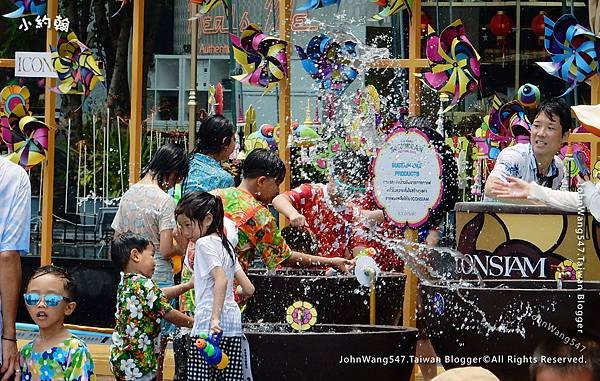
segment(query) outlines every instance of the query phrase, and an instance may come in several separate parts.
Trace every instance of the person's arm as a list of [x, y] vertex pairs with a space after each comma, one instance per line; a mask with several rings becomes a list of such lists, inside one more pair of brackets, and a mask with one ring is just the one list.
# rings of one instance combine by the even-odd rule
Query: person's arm
[[511, 147], [509, 147], [502, 150], [498, 156], [493, 170], [487, 177], [484, 188], [484, 194], [488, 197], [495, 198], [491, 189], [498, 184], [506, 182], [508, 177], [520, 177], [522, 169], [521, 168], [523, 164], [523, 155]]
[[292, 251], [291, 255], [284, 260], [281, 264], [283, 266], [305, 268], [326, 266], [335, 268], [340, 272], [345, 273], [351, 270], [355, 264], [356, 261], [338, 257], [330, 258], [310, 255], [293, 251]]
[[307, 226], [306, 218], [295, 208], [290, 199], [287, 195], [281, 194], [273, 198], [272, 204], [276, 210], [280, 213], [284, 214], [289, 220], [291, 225], [295, 227], [303, 226]]
[[235, 279], [238, 284], [236, 288], [236, 293], [239, 298], [243, 302], [250, 298], [255, 293], [255, 288], [243, 270], [239, 267], [235, 272]]
[[0, 252], [0, 292], [3, 322], [2, 329], [2, 366], [0, 369], [0, 375], [2, 375], [2, 381], [11, 380], [15, 370], [19, 368], [19, 359], [16, 338], [16, 329], [15, 324], [18, 305], [21, 282], [21, 264], [19, 252], [13, 250]]
[[498, 184], [501, 184], [505, 182], [501, 179], [495, 176], [491, 175], [489, 175], [485, 181], [484, 192], [485, 195], [491, 198], [497, 198], [494, 193], [493, 190]]
[[385, 221], [384, 213], [382, 209], [374, 210], [369, 210], [361, 209], [360, 212], [360, 216], [368, 221], [371, 221], [377, 223], [381, 223]]
[[193, 288], [194, 288], [194, 284], [193, 280], [191, 280], [188, 282], [173, 286], [161, 288], [161, 290], [163, 294], [167, 299], [171, 299], [177, 297], [182, 294]]
[[533, 182], [529, 183], [520, 179], [512, 177], [508, 177], [506, 181], [497, 183], [492, 186], [490, 192], [490, 196], [494, 197], [500, 200], [506, 201], [519, 200], [529, 200], [535, 202], [542, 203], [555, 208], [567, 211], [577, 211], [579, 205], [583, 205], [583, 201], [580, 201], [579, 196], [577, 192], [571, 192], [556, 190], [541, 186]]
[[194, 322], [193, 318], [175, 309], [172, 309], [163, 316], [168, 321], [180, 327], [193, 328]]
[[169, 197], [163, 201], [158, 210], [160, 214], [158, 220], [158, 229], [160, 233], [159, 242], [159, 252], [164, 259], [168, 259], [174, 256], [183, 254], [185, 247], [181, 248], [174, 239], [174, 229], [176, 229], [176, 224], [174, 215], [175, 207], [175, 201]]
[[594, 218], [598, 221], [600, 221], [600, 181], [595, 185], [588, 181], [582, 184], [583, 194], [584, 203]]
[[220, 324], [220, 319], [224, 303], [225, 298], [225, 294], [227, 291], [227, 278], [225, 273], [222, 267], [218, 266], [211, 269], [210, 273], [214, 280], [213, 295], [213, 302], [210, 323], [210, 330], [214, 332], [218, 332], [222, 331]]

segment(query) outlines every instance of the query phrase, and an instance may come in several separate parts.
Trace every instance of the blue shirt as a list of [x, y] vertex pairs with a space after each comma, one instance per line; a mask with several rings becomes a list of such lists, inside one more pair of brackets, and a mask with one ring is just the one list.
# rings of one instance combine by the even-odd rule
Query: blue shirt
[[207, 192], [216, 189], [222, 189], [234, 186], [234, 181], [232, 175], [223, 169], [218, 161], [206, 155], [198, 153], [195, 153], [191, 160], [188, 175], [184, 185], [184, 194], [193, 191], [200, 191]]

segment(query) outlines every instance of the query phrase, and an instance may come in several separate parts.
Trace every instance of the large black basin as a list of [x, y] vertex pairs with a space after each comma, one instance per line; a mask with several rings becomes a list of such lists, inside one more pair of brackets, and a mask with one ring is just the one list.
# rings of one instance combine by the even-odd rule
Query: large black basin
[[[597, 315], [600, 302], [600, 282], [581, 282], [582, 289], [578, 290], [576, 281], [562, 282], [562, 289], [557, 289], [557, 281], [520, 280], [486, 281], [484, 287], [459, 287], [457, 291], [444, 286], [422, 285], [421, 289], [424, 299], [428, 334], [438, 355], [446, 368], [472, 365], [464, 362], [479, 361], [473, 365], [485, 367], [492, 371], [503, 381], [518, 381], [527, 380], [529, 363], [523, 356], [531, 356], [536, 346], [544, 339], [553, 335], [560, 340], [570, 340], [580, 329], [585, 335], [600, 338], [600, 320]], [[486, 322], [497, 327], [499, 331], [488, 330]], [[519, 332], [507, 332], [515, 329]]]
[[253, 379], [262, 381], [279, 380], [296, 381], [336, 381], [361, 380], [396, 381], [409, 380], [412, 372], [416, 341], [417, 329], [389, 326], [347, 325], [318, 324], [309, 331], [294, 334], [286, 324], [261, 323], [261, 324], [244, 324], [244, 331], [250, 345]]
[[[306, 301], [311, 303], [318, 312], [318, 323], [345, 324], [369, 324], [369, 290], [359, 284], [355, 277], [347, 275], [326, 276], [323, 270], [279, 270], [270, 272], [250, 270], [249, 277], [256, 289], [254, 296], [249, 302], [244, 313], [244, 320], [250, 322], [285, 322], [286, 309], [296, 301]], [[382, 273], [376, 282], [376, 323], [380, 325], [395, 325], [402, 320], [402, 308], [404, 292], [405, 275], [400, 273]]]

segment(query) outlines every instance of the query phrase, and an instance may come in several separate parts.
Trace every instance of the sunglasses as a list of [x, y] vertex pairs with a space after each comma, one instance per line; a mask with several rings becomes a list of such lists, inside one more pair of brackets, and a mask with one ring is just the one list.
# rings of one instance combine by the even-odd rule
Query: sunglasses
[[[55, 307], [59, 305], [62, 300], [64, 300], [67, 302], [71, 302], [70, 298], [61, 295], [53, 294], [48, 294], [42, 296], [46, 305], [46, 306], [51, 307]], [[25, 303], [29, 306], [37, 306], [40, 302], [42, 298], [41, 294], [35, 293], [24, 293], [24, 299]]]

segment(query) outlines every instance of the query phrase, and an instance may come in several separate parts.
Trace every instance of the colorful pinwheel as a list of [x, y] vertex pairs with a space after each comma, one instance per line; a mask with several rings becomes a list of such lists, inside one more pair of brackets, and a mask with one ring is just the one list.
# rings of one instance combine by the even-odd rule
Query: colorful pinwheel
[[373, 0], [371, 1], [385, 8], [377, 14], [370, 18], [375, 21], [381, 20], [394, 14], [398, 12], [403, 9], [406, 9], [410, 20], [412, 19], [412, 12], [413, 0]]
[[228, 14], [229, 10], [229, 3], [228, 5], [229, 0], [190, 0], [191, 3], [199, 4], [200, 6], [199, 12], [202, 14], [206, 14], [210, 12], [218, 3], [222, 3], [225, 10], [225, 13]]
[[43, 16], [46, 11], [46, 0], [17, 0], [14, 2], [18, 9], [2, 16], [9, 18], [18, 18], [24, 16], [30, 15], [34, 15]]
[[286, 313], [286, 321], [294, 330], [303, 331], [310, 329], [317, 321], [317, 312], [311, 303], [304, 301], [297, 301], [287, 308]]
[[0, 116], [7, 116], [14, 110], [17, 105], [23, 105], [24, 109], [27, 110], [29, 109], [29, 101], [30, 93], [27, 87], [23, 87], [16, 85], [10, 85], [3, 88], [0, 92]]
[[242, 66], [243, 74], [231, 77], [243, 83], [266, 88], [265, 93], [271, 90], [280, 81], [288, 76], [288, 58], [286, 54], [286, 50], [288, 42], [274, 37], [265, 35], [254, 23], [243, 30], [241, 37], [230, 34], [236, 62]]
[[489, 137], [494, 142], [498, 142], [504, 145], [509, 145], [514, 142], [519, 143], [527, 143], [529, 140], [531, 125], [527, 117], [524, 109], [521, 103], [517, 100], [502, 104], [501, 100], [495, 95], [493, 105], [490, 110], [490, 114], [488, 123], [490, 132]]
[[352, 66], [352, 62], [357, 55], [356, 48], [356, 42], [348, 40], [340, 43], [325, 35], [321, 34], [312, 38], [309, 42], [305, 52], [300, 46], [295, 45], [296, 50], [302, 61], [302, 65], [306, 72], [310, 74], [312, 78], [320, 82], [321, 88], [326, 90], [330, 90], [338, 94], [342, 93], [347, 87], [358, 76], [358, 70]]
[[552, 62], [536, 62], [548, 73], [562, 79], [568, 83], [569, 87], [561, 96], [566, 94], [573, 90], [576, 85], [587, 80], [597, 73], [600, 68], [598, 53], [600, 46], [598, 45], [599, 39], [594, 33], [579, 24], [576, 18], [573, 15], [567, 14], [560, 17], [555, 23], [544, 15], [545, 27], [545, 47], [551, 57]]
[[438, 92], [441, 98], [451, 98], [450, 104], [443, 112], [450, 110], [466, 95], [476, 90], [480, 85], [480, 57], [466, 36], [463, 24], [460, 18], [444, 29], [439, 37], [430, 25], [428, 35], [426, 54], [429, 61], [430, 70], [417, 75], [425, 85]]
[[90, 49], [80, 41], [72, 31], [66, 38], [61, 38], [58, 42], [57, 48], [51, 48], [52, 53], [51, 55], [54, 68], [57, 72], [60, 83], [53, 91], [63, 94], [85, 94], [87, 97], [98, 83], [105, 80]]
[[11, 153], [7, 158], [25, 168], [31, 168], [44, 160], [48, 147], [48, 126], [28, 114], [23, 105], [17, 104], [9, 116], [3, 116], [1, 120], [2, 137]]
[[304, 11], [316, 9], [328, 6], [337, 4], [339, 8], [340, 1], [342, 0], [307, 0], [307, 2], [303, 5], [302, 5], [295, 9], [298, 11]]

